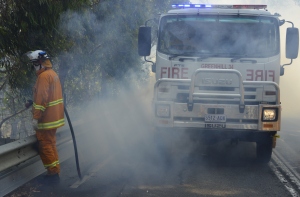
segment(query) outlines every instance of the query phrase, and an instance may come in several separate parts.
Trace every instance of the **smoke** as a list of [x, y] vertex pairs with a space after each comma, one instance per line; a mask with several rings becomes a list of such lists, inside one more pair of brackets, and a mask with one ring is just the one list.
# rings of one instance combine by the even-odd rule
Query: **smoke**
[[[152, 123], [152, 100], [155, 77], [149, 70], [149, 65], [140, 65], [147, 80], [141, 82], [140, 72], [134, 69], [129, 69], [126, 73], [126, 78], [130, 79], [124, 88], [119, 89], [117, 94], [105, 100], [98, 100], [83, 102], [81, 108], [86, 110], [70, 114], [72, 121], [76, 119], [81, 123], [75, 127], [75, 131], [82, 133], [78, 141], [79, 152], [84, 171], [97, 162], [113, 157], [115, 163], [118, 163], [120, 168], [127, 172], [127, 176], [135, 177], [136, 181], [145, 181], [142, 176], [154, 176], [161, 177], [170, 167], [177, 168], [182, 165], [182, 161], [188, 157], [195, 149], [195, 145], [184, 132], [180, 133], [173, 133], [169, 135], [170, 149], [164, 149], [160, 147], [161, 137], [156, 133]], [[105, 49], [105, 47], [110, 47], [104, 38], [108, 38], [117, 42], [119, 38], [123, 38], [123, 33], [117, 25], [123, 21], [114, 18], [114, 25], [112, 25], [109, 18], [103, 21], [98, 21], [96, 16], [90, 13], [77, 13], [69, 12], [62, 16], [61, 27], [71, 38], [82, 38], [87, 27], [93, 29], [92, 33], [93, 42], [83, 42], [83, 40], [77, 39], [76, 47], [67, 54], [62, 54], [65, 56], [71, 56], [71, 66], [78, 67], [85, 65], [84, 59], [81, 58], [81, 51], [87, 49], [94, 49], [97, 44], [104, 43], [102, 49], [97, 50], [93, 56], [94, 60], [103, 63], [108, 62], [113, 58], [120, 58], [115, 56], [107, 57], [101, 54]], [[283, 107], [283, 120], [290, 117], [294, 117], [297, 113], [297, 108], [294, 107], [300, 96], [297, 90], [300, 89], [296, 73], [299, 73], [299, 69], [296, 65], [300, 60], [296, 60], [291, 66], [286, 67], [286, 73], [281, 79], [281, 99]], [[281, 14], [283, 19], [294, 21], [296, 27], [300, 27], [299, 21], [297, 21], [300, 12], [298, 7], [294, 6], [292, 0], [283, 2], [266, 0], [262, 1], [219, 1], [191, 1], [194, 3], [221, 3], [225, 4], [238, 3], [265, 4], [270, 5], [269, 10], [274, 13], [277, 12]], [[285, 36], [285, 30], [288, 25], [284, 25], [281, 31], [281, 36], [282, 40], [281, 46], [281, 50], [284, 56], [285, 46], [284, 40]], [[122, 84], [124, 81], [115, 79], [115, 84]], [[143, 175], [138, 175], [140, 167], [144, 169]], [[283, 55], [281, 64], [288, 62]], [[107, 37], [103, 36], [106, 34], [110, 35]], [[132, 48], [128, 50], [137, 50]], [[177, 155], [173, 155], [174, 151]]]
[[152, 123], [152, 110], [151, 106], [153, 89], [153, 84], [150, 83], [142, 89], [126, 91], [121, 91], [117, 98], [113, 98], [106, 100], [100, 100], [89, 103], [84, 111], [80, 112], [79, 123], [75, 122], [75, 133], [80, 133], [77, 140], [80, 163], [83, 174], [86, 174], [88, 170], [94, 166], [111, 159], [113, 167], [109, 169], [112, 171], [106, 173], [114, 173], [116, 171], [126, 178], [129, 182], [137, 184], [148, 184], [153, 183], [158, 184], [164, 181], [164, 176], [170, 169], [181, 168], [183, 159], [187, 158], [193, 148], [193, 144], [185, 133], [174, 133], [164, 136], [156, 133]]
[[[80, 74], [84, 74], [82, 67], [88, 71], [87, 64], [95, 65], [106, 70], [106, 74], [110, 75], [107, 82], [114, 85], [108, 85], [108, 91], [114, 92], [104, 99], [87, 100], [83, 100], [80, 111], [71, 110], [70, 116], [74, 123], [74, 127], [75, 133], [79, 133], [77, 141], [79, 156], [83, 173], [84, 173], [93, 166], [112, 158], [114, 163], [118, 165], [118, 171], [124, 171], [127, 173], [126, 177], [133, 177], [137, 182], [145, 180], [145, 176], [152, 176], [161, 177], [170, 168], [172, 164], [177, 163], [173, 168], [179, 167], [180, 162], [169, 162], [174, 159], [178, 161], [187, 156], [193, 147], [188, 137], [183, 133], [171, 134], [166, 136], [167, 140], [163, 142], [160, 135], [156, 133], [152, 121], [152, 105], [153, 89], [155, 81], [155, 76], [150, 71], [151, 65], [138, 62], [130, 61], [139, 65], [134, 65], [126, 70], [124, 68], [114, 66], [119, 62], [115, 60], [120, 59], [120, 64], [135, 57], [134, 55], [130, 57], [125, 56], [130, 52], [137, 54], [137, 49], [124, 45], [125, 41], [124, 32], [121, 27], [124, 22], [122, 18], [115, 18], [115, 13], [110, 13], [112, 16], [105, 16], [104, 20], [99, 20], [95, 14], [87, 12], [79, 13], [69, 11], [61, 16], [61, 21], [60, 28], [68, 38], [74, 40], [74, 47], [68, 52], [60, 55], [66, 60], [70, 69], [68, 74], [74, 82], [76, 78], [85, 78]], [[80, 97], [85, 97], [82, 93], [74, 91], [68, 95], [69, 99]], [[92, 85], [96, 81], [101, 83], [100, 78], [86, 78]], [[166, 141], [175, 144], [177, 145], [169, 149], [164, 147]], [[92, 40], [83, 39], [87, 34], [87, 30]], [[118, 73], [125, 72], [124, 77], [118, 78]], [[127, 53], [120, 57], [120, 50]], [[90, 55], [84, 51], [93, 51], [93, 55]], [[95, 73], [86, 76], [98, 77]], [[140, 174], [142, 168], [145, 174]], [[96, 48], [100, 43], [102, 47]], [[176, 150], [176, 156], [172, 154]], [[118, 49], [114, 48], [117, 43]]]
[[[285, 67], [285, 75], [280, 77], [280, 83], [282, 110], [282, 126], [281, 131], [288, 130], [298, 131], [300, 125], [299, 108], [297, 104], [300, 99], [300, 95], [299, 92], [300, 86], [298, 74], [300, 71], [299, 65], [300, 61], [298, 57], [297, 59], [293, 60], [293, 64]], [[296, 1], [292, 0], [283, 1], [277, 0], [225, 0], [192, 0], [191, 3], [200, 3], [223, 4], [263, 4], [268, 6], [268, 10], [273, 14], [278, 12], [281, 16], [280, 19], [293, 22], [295, 27], [300, 28], [300, 23], [299, 19], [300, 15], [300, 8]], [[291, 27], [291, 24], [287, 23], [280, 27], [281, 45], [281, 65], [286, 64], [290, 62], [290, 60], [285, 58], [285, 42], [286, 28]]]
[[[281, 98], [282, 108], [282, 131], [290, 131], [288, 130], [298, 131], [300, 126], [299, 107], [297, 107], [297, 103], [299, 102], [300, 98], [299, 90], [300, 86], [298, 73], [300, 72], [300, 68], [299, 66], [300, 62], [299, 57], [293, 61], [292, 65], [285, 66], [285, 74], [280, 79]], [[273, 10], [281, 14], [281, 18], [289, 21], [293, 22], [295, 27], [300, 28], [300, 23], [299, 19], [300, 15], [299, 13], [300, 7], [296, 5], [294, 1], [290, 0], [291, 1], [285, 1], [281, 3], [283, 4], [278, 4]], [[282, 54], [281, 59], [281, 65], [287, 64], [291, 61], [285, 58], [285, 42], [286, 28], [291, 27], [291, 24], [285, 23], [281, 29], [281, 50]]]

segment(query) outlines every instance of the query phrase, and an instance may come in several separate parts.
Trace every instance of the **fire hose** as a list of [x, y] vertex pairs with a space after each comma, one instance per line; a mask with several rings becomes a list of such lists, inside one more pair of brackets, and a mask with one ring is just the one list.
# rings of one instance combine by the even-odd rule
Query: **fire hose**
[[78, 176], [80, 179], [81, 181], [82, 179], [80, 168], [78, 155], [77, 146], [76, 140], [72, 124], [66, 108], [64, 105], [64, 111], [67, 118], [68, 123], [70, 128], [73, 141], [75, 156], [77, 170]]

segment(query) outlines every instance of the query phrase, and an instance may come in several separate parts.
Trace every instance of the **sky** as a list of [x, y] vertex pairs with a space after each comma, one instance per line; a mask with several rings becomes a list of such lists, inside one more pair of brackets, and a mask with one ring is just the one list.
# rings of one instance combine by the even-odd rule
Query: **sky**
[[[285, 72], [284, 76], [281, 76], [279, 85], [281, 93], [282, 113], [282, 130], [286, 129], [298, 131], [300, 126], [300, 116], [299, 112], [300, 108], [298, 103], [300, 100], [300, 80], [299, 76], [300, 70], [300, 55], [298, 58], [293, 60], [293, 64], [285, 67]], [[293, 22], [295, 27], [300, 28], [300, 6], [296, 5], [293, 0], [280, 1], [276, 0], [191, 0], [191, 3], [199, 3], [222, 4], [263, 4], [268, 6], [268, 10], [271, 14], [278, 13], [281, 15], [280, 19]], [[290, 62], [290, 60], [285, 58], [285, 36], [286, 28], [291, 27], [290, 23], [286, 23], [280, 28], [281, 38], [281, 65], [286, 64]]]

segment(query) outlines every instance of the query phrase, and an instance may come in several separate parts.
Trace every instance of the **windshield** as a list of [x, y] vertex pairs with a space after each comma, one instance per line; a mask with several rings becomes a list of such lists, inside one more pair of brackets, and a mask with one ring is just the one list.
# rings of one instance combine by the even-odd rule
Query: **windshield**
[[174, 55], [199, 56], [242, 57], [268, 57], [273, 56], [279, 53], [279, 35], [278, 22], [275, 18], [252, 16], [211, 16], [183, 16], [178, 15], [174, 16], [166, 16], [161, 19], [158, 42], [158, 51], [165, 54]]

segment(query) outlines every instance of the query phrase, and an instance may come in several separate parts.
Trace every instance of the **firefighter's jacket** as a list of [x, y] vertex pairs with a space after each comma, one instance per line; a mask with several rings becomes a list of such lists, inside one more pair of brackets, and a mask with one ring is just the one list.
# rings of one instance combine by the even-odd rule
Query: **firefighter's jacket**
[[43, 68], [37, 72], [38, 77], [33, 90], [33, 118], [38, 120], [38, 129], [48, 130], [53, 129], [60, 127], [64, 125], [64, 110], [62, 92], [61, 84], [58, 76], [55, 71], [52, 70], [52, 66], [49, 60], [47, 66], [48, 67]]

